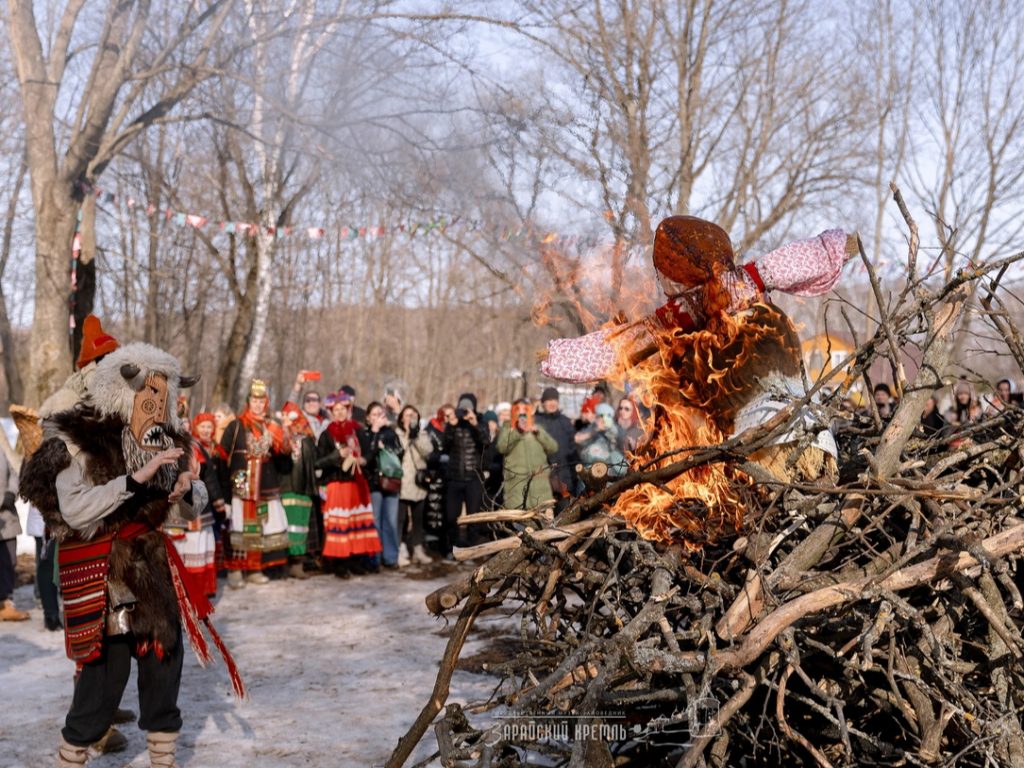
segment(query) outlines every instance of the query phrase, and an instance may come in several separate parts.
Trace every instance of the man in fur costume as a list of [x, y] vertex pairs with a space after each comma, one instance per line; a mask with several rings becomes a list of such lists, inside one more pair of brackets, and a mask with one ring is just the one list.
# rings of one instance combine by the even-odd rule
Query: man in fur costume
[[[837, 229], [784, 246], [742, 267], [737, 266], [727, 233], [713, 223], [685, 215], [665, 219], [656, 230], [653, 263], [668, 302], [639, 322], [604, 329], [577, 339], [561, 339], [550, 342], [540, 372], [559, 381], [582, 382], [623, 375], [643, 382], [644, 399], [654, 414], [649, 441], [640, 451], [653, 458], [689, 445], [713, 444], [763, 422], [805, 394], [801, 377], [799, 339], [789, 318], [767, 298], [771, 289], [802, 296], [817, 296], [834, 287], [846, 260], [856, 250], [856, 238]], [[616, 507], [648, 539], [686, 539], [697, 545], [737, 526], [744, 508], [729, 490], [734, 473], [728, 466], [716, 465], [696, 469], [680, 478], [669, 495], [664, 488], [641, 486], [622, 495]], [[789, 481], [797, 474], [809, 480], [834, 471], [836, 448], [831, 434], [806, 410], [794, 429], [750, 457], [780, 479]], [[697, 493], [707, 516], [678, 512]], [[786, 461], [794, 449], [799, 455], [792, 471]]]
[[65, 636], [68, 655], [83, 666], [62, 736], [58, 766], [84, 765], [88, 746], [103, 736], [118, 705], [129, 676], [131, 658], [137, 658], [141, 729], [148, 730], [147, 741], [153, 766], [174, 766], [175, 740], [182, 724], [177, 698], [183, 658], [182, 621], [201, 663], [212, 659], [198, 622], [204, 620], [225, 660], [238, 693], [245, 694], [233, 662], [207, 619], [213, 608], [187, 572], [171, 541], [158, 529], [172, 512], [188, 520], [207, 504], [207, 491], [190, 468], [189, 437], [181, 432], [169, 405], [176, 402], [180, 387], [195, 384], [193, 377], [183, 377], [175, 358], [147, 344], [131, 344], [108, 353], [97, 366], [84, 398], [77, 404], [48, 418], [45, 439], [24, 468], [20, 494], [42, 511], [50, 534], [59, 542], [58, 567], [65, 600]]

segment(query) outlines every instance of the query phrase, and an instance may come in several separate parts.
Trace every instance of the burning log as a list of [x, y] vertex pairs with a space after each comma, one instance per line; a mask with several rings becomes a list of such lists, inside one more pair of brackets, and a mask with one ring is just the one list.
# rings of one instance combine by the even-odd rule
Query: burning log
[[[925, 360], [889, 423], [864, 419], [839, 436], [838, 477], [801, 478], [787, 455], [780, 474], [750, 460], [803, 420], [801, 410], [825, 381], [766, 421], [729, 439], [656, 443], [627, 476], [599, 486], [552, 520], [536, 515], [533, 531], [516, 531], [469, 557], [491, 556], [472, 574], [431, 595], [426, 603], [436, 614], [462, 605], [430, 699], [387, 763], [401, 767], [433, 722], [443, 765], [510, 766], [519, 764], [653, 766], [817, 764], [1024, 765], [1024, 738], [1018, 714], [1024, 702], [1024, 601], [1021, 597], [1024, 518], [1018, 511], [1024, 491], [1024, 411], [1010, 410], [981, 426], [948, 437], [975, 436], [973, 448], [953, 454], [914, 435], [926, 400], [940, 385], [970, 290], [1024, 254], [960, 275], [931, 292], [913, 274], [903, 299], [853, 355], [854, 364], [824, 408], [826, 421], [873, 360], [898, 354], [891, 340], [918, 336]], [[477, 616], [500, 606], [519, 616], [518, 653], [499, 665], [503, 682], [489, 701], [444, 711], [451, 677]], [[698, 498], [687, 507], [680, 486], [712, 475], [736, 516], [728, 521]], [[657, 496], [673, 524], [654, 525], [625, 512]], [[1008, 313], [999, 313], [1000, 332], [1014, 344], [1021, 336]], [[995, 306], [993, 282], [986, 306]]]

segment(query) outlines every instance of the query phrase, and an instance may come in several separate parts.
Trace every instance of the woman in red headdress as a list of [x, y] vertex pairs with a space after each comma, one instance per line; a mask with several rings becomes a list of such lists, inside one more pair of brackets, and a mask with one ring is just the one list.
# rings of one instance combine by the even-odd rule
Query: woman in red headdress
[[207, 488], [209, 501], [198, 517], [190, 521], [171, 516], [162, 526], [165, 533], [171, 538], [183, 561], [186, 569], [208, 596], [216, 595], [219, 540], [217, 517], [223, 522], [225, 518], [225, 501], [214, 458], [226, 469], [224, 449], [211, 441], [216, 422], [210, 413], [200, 413], [192, 420], [191, 429], [193, 439], [191, 444], [193, 469]]
[[362, 471], [367, 462], [365, 455], [368, 442], [357, 422], [352, 419], [352, 399], [347, 393], [341, 392], [328, 396], [326, 404], [332, 420], [319, 437], [316, 467], [321, 473], [325, 537], [322, 553], [326, 567], [331, 566], [338, 578], [348, 578], [351, 570], [359, 567], [352, 558], [380, 553], [382, 549], [375, 524], [369, 488]]

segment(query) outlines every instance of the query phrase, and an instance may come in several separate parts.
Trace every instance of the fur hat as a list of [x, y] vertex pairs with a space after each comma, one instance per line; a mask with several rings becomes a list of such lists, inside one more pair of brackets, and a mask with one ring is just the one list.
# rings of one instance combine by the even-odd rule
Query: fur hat
[[117, 350], [119, 345], [115, 338], [104, 332], [99, 319], [91, 314], [84, 319], [82, 328], [83, 336], [80, 353], [76, 366], [81, 369], [91, 361]]

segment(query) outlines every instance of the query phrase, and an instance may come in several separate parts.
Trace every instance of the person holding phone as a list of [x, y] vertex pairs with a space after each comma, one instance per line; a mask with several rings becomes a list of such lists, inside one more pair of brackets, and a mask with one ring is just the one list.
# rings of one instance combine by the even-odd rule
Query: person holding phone
[[476, 412], [477, 401], [475, 395], [468, 393], [460, 395], [454, 415], [444, 433], [443, 451], [449, 456], [447, 493], [444, 525], [441, 532], [440, 543], [442, 553], [449, 562], [454, 559], [452, 552], [454, 546], [465, 546], [477, 543], [478, 532], [475, 526], [460, 526], [457, 521], [461, 514], [472, 515], [479, 512], [483, 503], [483, 453], [489, 441], [489, 433]]
[[497, 449], [504, 457], [504, 486], [503, 493], [506, 509], [532, 509], [544, 502], [554, 498], [549, 475], [549, 457], [555, 455], [559, 449], [558, 443], [541, 427], [533, 423], [531, 408], [528, 400], [524, 399], [512, 404], [511, 421], [502, 426], [497, 442]]

